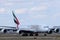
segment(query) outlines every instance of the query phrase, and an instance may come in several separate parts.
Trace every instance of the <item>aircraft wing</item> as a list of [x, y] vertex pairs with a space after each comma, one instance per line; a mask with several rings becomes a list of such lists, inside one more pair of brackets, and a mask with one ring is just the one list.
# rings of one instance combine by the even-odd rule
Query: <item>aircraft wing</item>
[[1, 28], [4, 29], [16, 29], [16, 27], [8, 26], [0, 26], [0, 30]]

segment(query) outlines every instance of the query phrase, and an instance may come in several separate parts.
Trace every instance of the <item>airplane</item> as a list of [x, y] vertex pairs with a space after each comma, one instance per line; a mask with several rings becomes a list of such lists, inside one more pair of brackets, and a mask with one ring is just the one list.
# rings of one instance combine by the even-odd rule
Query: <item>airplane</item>
[[16, 27], [8, 26], [0, 26], [0, 32], [5, 33], [9, 32], [13, 32], [17, 33], [21, 35], [22, 33], [22, 36], [29, 36], [27, 35], [32, 36], [34, 35], [37, 36], [40, 34], [38, 33], [44, 33], [45, 37], [47, 32], [47, 34], [52, 34], [53, 32], [58, 33], [59, 32], [59, 28], [49, 28], [49, 26], [45, 26], [37, 25], [33, 25], [26, 26], [24, 27], [23, 25], [21, 29], [21, 25], [19, 28], [20, 23], [18, 19], [15, 15], [13, 11], [12, 10], [12, 14], [14, 18], [13, 19], [16, 25]]

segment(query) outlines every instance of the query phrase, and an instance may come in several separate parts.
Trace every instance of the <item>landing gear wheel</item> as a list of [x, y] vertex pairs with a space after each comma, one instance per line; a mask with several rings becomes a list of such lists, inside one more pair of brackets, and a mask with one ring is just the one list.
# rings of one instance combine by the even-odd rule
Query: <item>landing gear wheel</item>
[[27, 32], [25, 35], [26, 36], [28, 36]]
[[26, 33], [22, 34], [22, 36], [29, 36], [27, 35], [29, 34]]
[[38, 33], [35, 33], [35, 36], [38, 36]]
[[30, 33], [30, 36], [33, 36], [33, 33]]
[[47, 34], [44, 34], [44, 36], [47, 36]]

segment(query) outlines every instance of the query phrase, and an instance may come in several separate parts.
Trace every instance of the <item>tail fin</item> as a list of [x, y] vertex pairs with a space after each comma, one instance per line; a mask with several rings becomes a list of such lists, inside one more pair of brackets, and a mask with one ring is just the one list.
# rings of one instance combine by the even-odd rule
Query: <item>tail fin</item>
[[20, 24], [18, 20], [13, 11], [12, 12], [14, 19], [14, 21], [17, 25], [17, 29], [19, 24]]

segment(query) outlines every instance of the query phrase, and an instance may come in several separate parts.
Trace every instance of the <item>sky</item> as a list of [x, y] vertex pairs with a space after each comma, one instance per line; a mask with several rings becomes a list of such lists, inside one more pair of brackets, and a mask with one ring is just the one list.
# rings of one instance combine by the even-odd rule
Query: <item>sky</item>
[[20, 23], [19, 27], [21, 25], [47, 25], [51, 26], [56, 25], [60, 25], [60, 0], [0, 0], [0, 25], [3, 26], [16, 26], [16, 25], [13, 20], [12, 12], [13, 10], [18, 19]]

